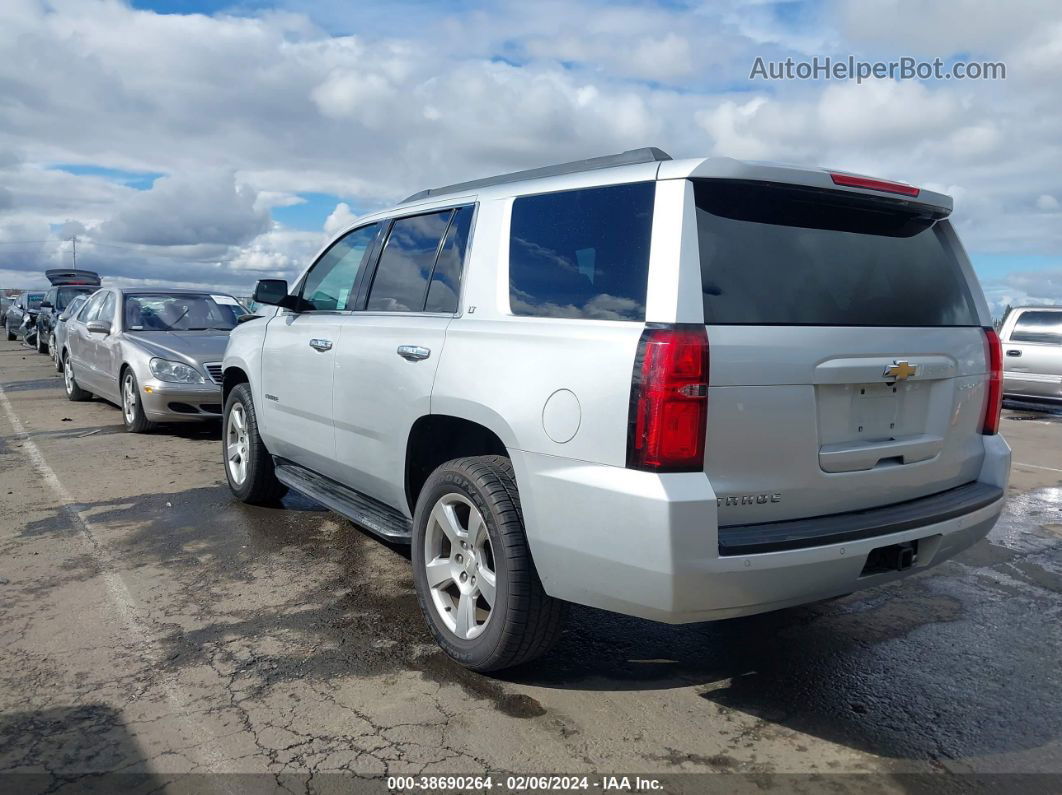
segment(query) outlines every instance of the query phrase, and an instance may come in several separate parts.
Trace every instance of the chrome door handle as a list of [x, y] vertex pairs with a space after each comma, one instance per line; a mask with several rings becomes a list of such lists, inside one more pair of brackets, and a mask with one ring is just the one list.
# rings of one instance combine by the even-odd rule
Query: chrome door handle
[[333, 345], [332, 341], [324, 339], [311, 339], [309, 342], [310, 347], [314, 348], [317, 352], [324, 352], [330, 350]]
[[1021, 350], [1013, 349], [1008, 350], [1006, 355], [1012, 357], [1020, 357], [1022, 354]]
[[410, 361], [414, 361], [427, 359], [430, 355], [430, 349], [421, 346], [411, 345], [400, 345], [397, 349], [398, 355]]

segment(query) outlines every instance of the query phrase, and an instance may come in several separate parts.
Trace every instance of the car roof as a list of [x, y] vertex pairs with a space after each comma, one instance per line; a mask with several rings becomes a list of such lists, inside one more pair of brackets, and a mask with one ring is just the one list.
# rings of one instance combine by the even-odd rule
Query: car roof
[[185, 295], [223, 295], [227, 297], [233, 297], [230, 293], [222, 290], [208, 289], [180, 288], [159, 287], [151, 288], [103, 288], [106, 289], [112, 289], [124, 295], [158, 295], [162, 294]]
[[877, 178], [837, 169], [740, 160], [724, 157], [691, 158], [675, 160], [657, 147], [646, 147], [617, 154], [515, 172], [419, 191], [392, 207], [362, 216], [344, 230], [401, 214], [413, 214], [465, 203], [632, 182], [671, 179], [729, 179], [803, 186], [892, 200], [900, 204], [930, 208], [940, 217], [946, 217], [954, 207], [950, 196], [919, 187], [914, 197], [868, 188], [836, 184], [833, 174], [882, 181]]

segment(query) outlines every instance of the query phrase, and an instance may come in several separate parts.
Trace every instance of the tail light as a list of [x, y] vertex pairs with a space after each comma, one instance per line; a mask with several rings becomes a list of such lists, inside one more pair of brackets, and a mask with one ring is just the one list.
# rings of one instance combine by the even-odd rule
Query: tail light
[[920, 189], [907, 184], [848, 174], [829, 172], [834, 184], [849, 187], [861, 188], [916, 197], [920, 194]]
[[662, 472], [701, 471], [703, 467], [707, 419], [707, 404], [709, 365], [709, 348], [706, 328], [702, 325], [649, 325], [642, 334], [633, 372], [629, 422], [627, 464], [628, 468]]
[[1001, 342], [994, 328], [984, 327], [986, 355], [986, 360], [988, 367], [985, 414], [983, 420], [982, 433], [986, 435], [998, 434], [1002, 402], [1003, 372], [1002, 351]]

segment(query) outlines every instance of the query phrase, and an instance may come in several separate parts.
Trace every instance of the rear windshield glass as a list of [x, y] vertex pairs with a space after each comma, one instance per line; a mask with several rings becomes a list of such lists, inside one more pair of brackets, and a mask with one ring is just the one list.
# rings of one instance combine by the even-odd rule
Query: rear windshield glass
[[513, 204], [510, 237], [510, 296], [512, 313], [518, 315], [609, 320], [644, 320], [655, 184], [647, 182], [575, 190], [517, 198]]
[[694, 180], [705, 320], [708, 324], [864, 326], [976, 326], [979, 321], [961, 269], [935, 219], [908, 204], [887, 200], [853, 198], [838, 192], [747, 182]]
[[1062, 345], [1062, 312], [1038, 311], [1024, 311], [1019, 316], [1010, 337], [1010, 341], [1055, 344]]

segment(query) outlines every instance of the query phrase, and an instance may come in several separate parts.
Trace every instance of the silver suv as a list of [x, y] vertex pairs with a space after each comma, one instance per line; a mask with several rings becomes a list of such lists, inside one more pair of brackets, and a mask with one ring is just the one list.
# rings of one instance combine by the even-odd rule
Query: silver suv
[[982, 538], [1001, 514], [1011, 452], [997, 432], [1002, 384], [1001, 348], [974, 273], [948, 220], [951, 198], [912, 186], [844, 173], [716, 159], [673, 160], [658, 149], [643, 150], [423, 191], [390, 210], [366, 216], [324, 248], [292, 289], [279, 280], [260, 281], [254, 299], [275, 309], [233, 331], [224, 360], [224, 445], [227, 479], [236, 496], [248, 502], [274, 501], [290, 486], [388, 540], [411, 543], [416, 591], [432, 633], [448, 655], [475, 670], [499, 669], [535, 658], [551, 646], [570, 602], [676, 624], [746, 615], [846, 594], [934, 566]]

